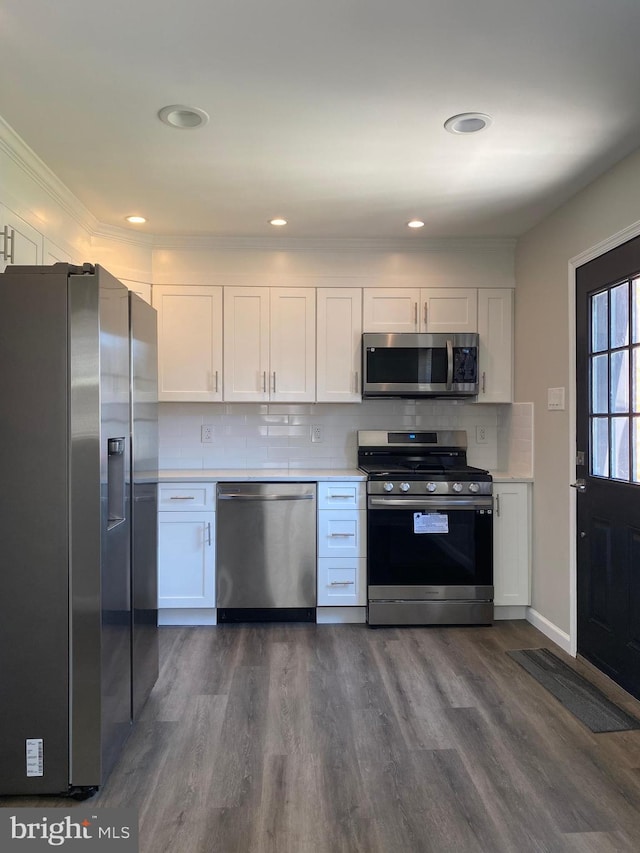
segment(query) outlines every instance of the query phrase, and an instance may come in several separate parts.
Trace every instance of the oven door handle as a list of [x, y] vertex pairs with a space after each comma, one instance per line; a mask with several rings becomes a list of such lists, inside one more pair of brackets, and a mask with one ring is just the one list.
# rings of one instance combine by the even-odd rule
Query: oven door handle
[[485, 509], [492, 510], [493, 500], [491, 496], [484, 497], [458, 498], [439, 498], [432, 503], [428, 501], [417, 499], [378, 497], [370, 496], [368, 502], [369, 508], [376, 509], [415, 509], [428, 513], [432, 512], [436, 513], [442, 511], [478, 509]]

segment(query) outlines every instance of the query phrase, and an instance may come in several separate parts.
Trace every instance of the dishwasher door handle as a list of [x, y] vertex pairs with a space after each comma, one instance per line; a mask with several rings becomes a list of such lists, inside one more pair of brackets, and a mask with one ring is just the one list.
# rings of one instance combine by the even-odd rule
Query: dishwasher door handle
[[289, 495], [285, 494], [270, 494], [258, 495], [238, 493], [224, 493], [218, 495], [218, 500], [260, 501], [281, 501], [304, 500], [311, 500], [315, 497], [313, 493], [300, 495], [294, 494]]

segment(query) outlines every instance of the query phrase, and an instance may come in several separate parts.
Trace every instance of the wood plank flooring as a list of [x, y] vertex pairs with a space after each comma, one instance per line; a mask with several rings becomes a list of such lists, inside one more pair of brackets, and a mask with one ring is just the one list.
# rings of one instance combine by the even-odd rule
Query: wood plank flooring
[[[372, 630], [360, 625], [228, 625], [209, 628], [161, 628], [161, 676], [113, 774], [91, 803], [101, 807], [134, 806], [140, 810], [140, 853], [475, 853], [636, 853], [640, 848], [640, 731], [593, 735], [508, 656], [506, 649], [551, 647], [631, 713], [640, 715], [640, 705], [588, 665], [564, 656], [530, 624], [502, 621], [489, 628], [396, 628]], [[0, 806], [71, 805], [62, 799], [1, 798]]]

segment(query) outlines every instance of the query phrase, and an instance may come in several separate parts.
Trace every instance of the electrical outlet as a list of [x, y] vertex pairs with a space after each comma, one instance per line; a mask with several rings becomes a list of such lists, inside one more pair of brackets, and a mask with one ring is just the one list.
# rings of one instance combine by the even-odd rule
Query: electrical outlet
[[488, 442], [487, 427], [483, 425], [476, 425], [476, 444], [485, 444]]
[[321, 425], [313, 425], [311, 428], [311, 439], [312, 443], [319, 443], [323, 441], [323, 429]]
[[204, 424], [201, 428], [201, 443], [211, 443], [213, 440], [214, 429], [212, 424]]

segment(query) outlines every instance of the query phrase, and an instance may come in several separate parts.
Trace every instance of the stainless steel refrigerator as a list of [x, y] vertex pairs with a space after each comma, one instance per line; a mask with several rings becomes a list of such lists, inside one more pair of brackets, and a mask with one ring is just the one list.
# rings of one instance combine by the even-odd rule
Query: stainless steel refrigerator
[[57, 264], [50, 267], [10, 267], [0, 275], [0, 434], [2, 484], [0, 518], [0, 794], [68, 794], [82, 798], [104, 783], [156, 678], [158, 672], [156, 550], [157, 439], [156, 312], [100, 266]]

